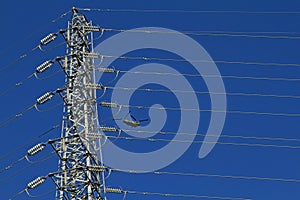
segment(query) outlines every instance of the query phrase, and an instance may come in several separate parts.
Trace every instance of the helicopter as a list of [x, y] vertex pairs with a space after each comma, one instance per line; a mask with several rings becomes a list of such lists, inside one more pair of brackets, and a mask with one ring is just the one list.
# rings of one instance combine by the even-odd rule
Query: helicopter
[[[137, 120], [131, 113], [131, 111], [129, 111], [129, 112], [123, 120], [123, 123], [127, 124], [127, 125], [135, 128], [136, 127], [140, 126], [140, 123], [143, 122], [147, 121], [150, 119]], [[126, 118], [129, 114], [130, 116], [133, 120], [126, 119]]]

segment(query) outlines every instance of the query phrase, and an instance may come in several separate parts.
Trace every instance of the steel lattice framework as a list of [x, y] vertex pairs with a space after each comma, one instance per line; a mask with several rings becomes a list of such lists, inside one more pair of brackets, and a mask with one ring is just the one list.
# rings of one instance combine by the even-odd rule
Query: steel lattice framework
[[93, 66], [93, 59], [88, 56], [93, 50], [92, 37], [92, 33], [101, 29], [92, 25], [92, 23], [87, 21], [86, 17], [74, 8], [72, 10], [72, 19], [68, 24], [68, 29], [60, 31], [67, 43], [67, 52], [66, 56], [57, 59], [66, 74], [65, 86], [57, 91], [64, 100], [64, 109], [62, 134], [61, 138], [49, 142], [60, 158], [58, 171], [49, 175], [55, 183], [57, 188], [56, 200], [99, 200], [104, 199], [104, 176], [105, 168], [102, 164], [101, 160], [97, 155], [96, 148], [97, 142], [92, 140], [88, 136], [98, 132], [98, 117], [96, 100], [95, 75], [95, 69]]

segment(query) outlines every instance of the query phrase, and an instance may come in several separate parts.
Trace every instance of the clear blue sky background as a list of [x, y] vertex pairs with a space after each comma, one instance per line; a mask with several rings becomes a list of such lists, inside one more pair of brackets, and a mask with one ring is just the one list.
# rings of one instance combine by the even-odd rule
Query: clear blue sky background
[[[52, 24], [51, 20], [74, 7], [129, 9], [206, 10], [267, 11], [300, 11], [300, 1], [268, 0], [264, 1], [256, 0], [225, 1], [209, 0], [192, 1], [174, 0], [159, 1], [117, 0], [106, 1], [102, 0], [80, 1], [53, 0], [45, 1], [11, 1], [3, 1], [1, 8], [0, 67], [3, 67], [37, 45], [40, 39], [49, 33], [65, 28], [70, 15]], [[269, 32], [300, 32], [300, 14], [256, 14], [220, 13], [216, 14], [184, 13], [137, 13], [115, 12], [85, 12], [86, 16], [96, 24], [107, 28], [126, 29], [151, 26], [163, 27], [181, 31]], [[299, 165], [300, 161], [300, 149], [275, 148], [271, 147], [248, 147], [224, 145], [217, 145], [208, 157], [202, 160], [198, 160], [198, 153], [201, 143], [192, 145], [180, 159], [163, 171], [266, 177], [300, 179]], [[258, 200], [280, 200], [284, 199], [295, 200], [300, 198], [300, 183], [275, 181], [244, 180], [207, 177], [190, 177], [166, 175], [138, 175], [114, 173], [106, 180], [109, 186], [130, 190], [217, 196], [246, 197]], [[191, 36], [205, 48], [214, 60], [285, 63], [300, 63], [299, 51], [300, 39], [277, 39], [234, 37]], [[5, 158], [2, 157], [62, 121], [62, 106], [47, 112], [38, 112], [32, 109], [22, 117], [1, 128], [0, 163], [0, 171], [6, 166], [24, 155], [32, 143]], [[256, 115], [228, 114], [223, 133], [227, 135], [296, 138], [300, 139], [299, 117]], [[34, 103], [35, 99], [44, 93], [62, 86], [64, 81], [63, 73], [43, 81], [31, 79], [9, 94], [0, 97], [1, 107], [0, 122]], [[25, 169], [28, 164], [24, 160], [9, 170], [0, 173], [0, 199], [7, 199], [26, 187], [27, 183], [37, 177], [57, 170], [57, 157]], [[300, 113], [299, 99], [266, 97], [252, 97], [228, 96], [228, 110], [280, 113]], [[300, 81], [278, 81], [231, 79], [223, 79], [227, 92], [271, 94], [284, 95], [300, 95]], [[44, 61], [64, 54], [64, 46], [45, 53], [37, 51], [11, 67], [0, 73], [0, 93], [34, 72], [36, 67]], [[300, 67], [217, 64], [222, 75], [265, 77], [300, 78]], [[279, 145], [300, 146], [297, 142], [262, 141], [220, 138], [221, 142], [257, 143]], [[48, 182], [33, 192], [35, 196], [55, 189], [52, 181]], [[184, 198], [128, 195], [127, 199], [186, 199]], [[120, 145], [135, 147], [137, 152], [142, 151], [148, 146], [142, 143], [125, 142]], [[198, 133], [205, 132], [208, 125], [209, 114], [204, 113]], [[36, 142], [41, 142], [60, 136], [60, 130], [57, 129]], [[119, 61], [117, 63], [127, 69], [143, 62]], [[207, 91], [201, 80], [189, 80], [194, 83], [199, 81], [199, 85], [193, 84], [194, 90]], [[204, 109], [209, 109], [209, 98], [199, 96]], [[140, 104], [144, 93], [136, 93], [134, 104]], [[41, 109], [48, 109], [61, 101], [57, 98]], [[182, 63], [163, 62], [175, 68], [182, 67]], [[159, 98], [152, 97], [147, 103], [159, 103]], [[51, 149], [47, 149], [37, 160], [49, 155]], [[54, 191], [50, 195], [39, 199], [54, 199]], [[135, 114], [142, 118], [146, 115], [134, 109]], [[24, 193], [17, 199], [30, 199]], [[182, 73], [193, 73], [187, 66]], [[123, 199], [119, 194], [108, 199]], [[116, 33], [104, 33], [104, 39]], [[280, 33], [276, 34], [264, 33], [264, 35], [292, 35]], [[173, 130], [175, 125], [169, 125], [165, 130]], [[59, 66], [55, 65], [53, 72], [59, 70]], [[157, 51], [148, 55], [160, 55]], [[164, 143], [155, 143], [157, 148]], [[143, 55], [148, 52], [141, 52], [136, 55]], [[176, 108], [176, 101], [170, 101]], [[63, 42], [61, 37], [56, 43]], [[98, 40], [95, 45], [102, 41]]]

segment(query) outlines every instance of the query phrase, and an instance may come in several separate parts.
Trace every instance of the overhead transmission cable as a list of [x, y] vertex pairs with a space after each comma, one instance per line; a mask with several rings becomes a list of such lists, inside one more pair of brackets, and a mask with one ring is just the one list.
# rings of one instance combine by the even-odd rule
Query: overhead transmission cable
[[[39, 80], [43, 80], [54, 77], [55, 76], [64, 70], [62, 69], [57, 71], [53, 73], [48, 76], [40, 78], [40, 77], [36, 74], [45, 72], [47, 70], [53, 65], [54, 61], [47, 61], [45, 62], [39, 66], [37, 68], [36, 72], [33, 73], [22, 80], [18, 82], [12, 86], [1, 93], [0, 92], [0, 97], [5, 95], [9, 93], [18, 87], [20, 87], [24, 83], [30, 79], [34, 76], [35, 77]], [[66, 44], [65, 40], [64, 42], [59, 43], [59, 44], [44, 51], [45, 52], [51, 51], [63, 45], [64, 44]], [[42, 67], [41, 69], [37, 69], [40, 67]], [[1, 74], [1, 70], [0, 68], [0, 72]], [[43, 65], [45, 66], [42, 66]]]
[[105, 138], [120, 139], [130, 141], [139, 141], [158, 142], [169, 142], [188, 143], [202, 144], [204, 143], [213, 144], [228, 145], [235, 146], [254, 147], [265, 147], [272, 148], [291, 149], [296, 149], [294, 150], [300, 149], [300, 146], [279, 145], [269, 144], [249, 143], [229, 142], [212, 142], [200, 140], [180, 140], [172, 139], [174, 140], [169, 139], [153, 138], [136, 138], [132, 137], [112, 136], [103, 136], [102, 134], [96, 135], [97, 134], [90, 136], [93, 137]]
[[[300, 142], [300, 139], [292, 138], [287, 138], [265, 137], [248, 136], [236, 135], [225, 135], [223, 134], [219, 136], [211, 134], [202, 134], [196, 133], [196, 134], [181, 132], [160, 131], [158, 132], [151, 131], [135, 130], [119, 129], [112, 127], [101, 126], [100, 129], [105, 132], [119, 132], [118, 136], [106, 136], [93, 134], [91, 137], [102, 137], [112, 138], [116, 140], [121, 136], [121, 132], [126, 132], [147, 133], [153, 133], [163, 135], [169, 135], [167, 134], [176, 135], [181, 135], [194, 136], [194, 137], [198, 136], [219, 137], [223, 138], [240, 139], [250, 139], [268, 141], [274, 141], [295, 142]], [[299, 146], [289, 146], [268, 144], [250, 143], [246, 144], [248, 143], [228, 142], [230, 143], [224, 142], [219, 142], [220, 144], [229, 145], [241, 146], [258, 147], [264, 147], [285, 148], [296, 149], [300, 148]], [[174, 140], [168, 140], [159, 138], [157, 139], [148, 138], [144, 139], [151, 142], [152, 141], [158, 141], [169, 142]], [[176, 140], [173, 142], [192, 142], [189, 140]], [[121, 137], [121, 140], [122, 139], [129, 140], [133, 140], [133, 138], [129, 137]], [[195, 139], [194, 143], [206, 143]]]
[[178, 93], [186, 93], [205, 94], [220, 95], [237, 96], [256, 97], [265, 97], [284, 98], [299, 99], [300, 97], [300, 96], [286, 95], [269, 94], [251, 93], [236, 93], [228, 92], [224, 93], [220, 92], [206, 92], [198, 91], [180, 90], [171, 90], [173, 91], [161, 89], [142, 88], [121, 87], [111, 86], [102, 86], [106, 89], [109, 89], [114, 90], [114, 89], [118, 90], [131, 91], [138, 91], [151, 92], [155, 92]]
[[256, 11], [236, 10], [180, 10], [160, 9], [121, 9], [101, 8], [77, 8], [78, 10], [83, 11], [90, 11], [109, 12], [128, 12], [155, 13], [200, 13], [204, 14], [208, 13], [217, 14], [215, 13], [226, 14], [276, 14], [300, 14], [300, 11]]
[[11, 175], [8, 176], [2, 179], [0, 179], [0, 185], [1, 185], [6, 182], [10, 180], [12, 178], [23, 172], [27, 169], [33, 166], [46, 161], [52, 159], [50, 158], [54, 158], [56, 155], [55, 156], [54, 152], [49, 153], [51, 154], [49, 157], [49, 155], [42, 158], [37, 161], [29, 163], [28, 165], [20, 169]]
[[0, 156], [0, 160], [2, 160], [8, 157], [21, 149], [30, 144], [36, 141], [46, 135], [58, 128], [61, 126], [58, 124], [51, 127], [51, 128], [43, 132], [29, 141], [16, 148], [2, 156], [1, 158]]
[[[125, 199], [127, 194], [149, 195], [155, 195], [167, 197], [178, 197], [187, 198], [206, 199], [210, 199], [229, 200], [251, 200], [250, 198], [230, 197], [221, 196], [203, 195], [196, 195], [180, 193], [181, 194], [169, 193], [159, 193], [155, 192], [130, 190], [126, 190], [115, 188], [108, 188], [108, 186], [105, 190], [106, 193], [111, 193], [122, 194], [124, 195], [123, 200]], [[28, 191], [29, 189], [33, 189], [43, 183], [44, 183], [47, 177], [39, 177], [34, 180], [28, 184], [28, 187], [18, 193], [11, 198], [10, 200], [17, 198], [17, 197], [25, 192], [30, 196], [31, 196]], [[44, 193], [47, 194], [49, 193]]]
[[[142, 133], [147, 133], [163, 135], [178, 135], [195, 136], [193, 137], [199, 136], [218, 137], [224, 138], [237, 139], [244, 139], [268, 141], [272, 141], [291, 142], [300, 142], [300, 139], [294, 138], [273, 137], [246, 136], [240, 135], [229, 135], [223, 134], [219, 136], [213, 134], [195, 133], [182, 132], [162, 131], [149, 131], [145, 130], [125, 129], [120, 129], [113, 127], [103, 126], [101, 126], [98, 128], [104, 132], [117, 132], [119, 133], [117, 137], [121, 136], [122, 131], [123, 132], [129, 132]], [[116, 106], [117, 108], [117, 104], [113, 104]], [[98, 135], [94, 135], [92, 136], [96, 136]], [[150, 137], [149, 140], [151, 141]], [[127, 139], [130, 140], [130, 138]]]
[[11, 163], [4, 168], [0, 170], [0, 174], [5, 173], [3, 172], [7, 171], [11, 169], [16, 165], [25, 159], [25, 156], [22, 156], [22, 157], [15, 161]]
[[22, 60], [28, 56], [36, 50], [39, 49], [39, 45], [38, 45], [27, 52], [23, 54], [16, 59], [0, 68], [0, 73], [1, 73], [13, 66], [17, 63]]
[[[51, 23], [55, 23], [66, 16], [68, 14], [72, 11], [70, 10], [62, 14], [58, 17], [55, 19], [51, 20], [50, 24]], [[37, 29], [32, 32], [26, 37], [24, 38], [27, 38], [31, 36], [35, 33], [43, 28], [47, 25], [49, 24], [45, 23], [44, 22], [43, 26], [36, 26], [40, 28]], [[0, 51], [0, 54], [3, 54], [5, 52], [17, 43], [18, 42], [14, 41], [14, 44], [11, 45], [3, 50]]]
[[[19, 192], [10, 198], [9, 200], [11, 200], [15, 199], [19, 196], [25, 192], [26, 192], [29, 197], [34, 198], [40, 198], [48, 195], [54, 192], [55, 191], [48, 192], [38, 196], [33, 196], [28, 193], [28, 189], [32, 189], [40, 184], [44, 182], [44, 180], [40, 180], [36, 179], [35, 180], [29, 183], [27, 188], [24, 189]], [[46, 158], [35, 163], [31, 163], [31, 164], [23, 168], [12, 175], [2, 180], [0, 180], [0, 185], [24, 171], [33, 165], [43, 162], [52, 158], [56, 155], [52, 153], [54, 152], [51, 152], [53, 155]], [[34, 186], [33, 184], [34, 182]]]
[[62, 14], [58, 17], [50, 21], [53, 23], [55, 23], [61, 19], [62, 19], [72, 12], [71, 8], [70, 10], [69, 10]]
[[[160, 33], [160, 32], [168, 34], [177, 34], [178, 32], [190, 34], [205, 33], [217, 33], [240, 34], [284, 34], [282, 35], [278, 35], [281, 36], [296, 35], [300, 35], [300, 32], [292, 31], [234, 31], [216, 30], [191, 30], [165, 31], [164, 31], [161, 30], [156, 33]], [[135, 32], [135, 30], [138, 32], [140, 31], [136, 29], [123, 29], [108, 28], [102, 27], [101, 29], [104, 31], [123, 31], [131, 31]], [[149, 31], [146, 28], [145, 30], [141, 29], [139, 30], [141, 31], [145, 31], [145, 33], [155, 33], [157, 32], [153, 30]], [[270, 35], [272, 36], [274, 35]]]
[[31, 54], [38, 49], [39, 49], [44, 52], [51, 51], [64, 44], [66, 43], [64, 42], [63, 42], [55, 46], [50, 48], [51, 49], [44, 50], [43, 51], [42, 46], [44, 46], [48, 44], [56, 39], [58, 35], [58, 31], [57, 33], [51, 33], [42, 39], [41, 38], [40, 44], [36, 46], [29, 51], [23, 54], [16, 59], [0, 68], [0, 73], [1, 73], [13, 66], [20, 61], [27, 57]]
[[[39, 77], [38, 74], [43, 73], [49, 69], [51, 68], [54, 63], [54, 60], [50, 60], [41, 64], [37, 67], [35, 72], [31, 74], [22, 80], [16, 83], [1, 93], [0, 92], [0, 97], [5, 95], [11, 92], [15, 89], [19, 87], [25, 83], [25, 82], [29, 80], [33, 77], [34, 77], [39, 80], [45, 80], [51, 78], [55, 76], [64, 70], [62, 69], [58, 70], [49, 75], [45, 77]], [[66, 42], [63, 42], [51, 48], [46, 50], [47, 51], [49, 51], [60, 46]]]
[[12, 121], [23, 116], [24, 114], [30, 110], [35, 107], [36, 103], [34, 104], [33, 104], [29, 106], [21, 111], [14, 115], [13, 115], [5, 120], [1, 122], [0, 123], [0, 128], [1, 128], [8, 124]]
[[124, 195], [123, 200], [124, 200], [127, 194], [132, 194], [150, 196], [154, 196], [173, 197], [189, 198], [200, 199], [209, 199], [228, 200], [251, 200], [250, 198], [246, 198], [230, 197], [215, 196], [207, 195], [196, 195], [188, 194], [180, 193], [182, 194], [176, 193], [178, 194], [172, 193], [161, 193], [157, 192], [141, 191], [126, 190], [115, 188], [106, 188], [106, 192], [109, 193], [125, 194]]
[[24, 79], [18, 82], [4, 91], [0, 93], [0, 97], [1, 97], [9, 93], [15, 89], [20, 86], [27, 81], [31, 79], [34, 75], [35, 74], [32, 74], [28, 76]]
[[[219, 136], [211, 134], [197, 133], [196, 134], [185, 132], [181, 132], [163, 131], [159, 131], [157, 132], [153, 131], [149, 131], [130, 129], [122, 129], [122, 130], [119, 131], [125, 132], [129, 132], [142, 133], [147, 133], [163, 135], [178, 135], [197, 136], [219, 137], [223, 138], [240, 139], [251, 139], [256, 140], [275, 141], [294, 142], [300, 142], [300, 139], [294, 138], [285, 138], [279, 137], [281, 138], [275, 137], [264, 137], [250, 136], [234, 135], [230, 135], [222, 134]], [[120, 130], [115, 129], [118, 131]]]
[[150, 106], [136, 105], [120, 105], [118, 106], [130, 108], [147, 109], [165, 110], [176, 111], [185, 111], [204, 112], [209, 112], [222, 113], [237, 114], [256, 115], [266, 115], [277, 116], [296, 117], [300, 117], [300, 113], [283, 113], [265, 112], [248, 111], [230, 110], [209, 110], [193, 108], [166, 107], [161, 107], [163, 108]]
[[126, 73], [138, 75], [153, 75], [172, 76], [178, 76], [197, 77], [218, 78], [235, 79], [243, 79], [258, 80], [277, 81], [286, 81], [299, 82], [300, 80], [300, 79], [296, 78], [292, 78], [276, 77], [258, 77], [244, 76], [226, 75], [216, 75], [198, 74], [194, 74], [184, 73], [180, 74], [172, 73], [161, 72], [151, 71], [147, 72], [141, 71], [120, 70], [116, 69], [117, 72], [122, 73]]
[[241, 37], [261, 39], [296, 39], [296, 40], [300, 39], [300, 36], [276, 35], [258, 35], [248, 34], [244, 34], [222, 33], [217, 33], [201, 32], [181, 31], [180, 32], [174, 31], [158, 31], [137, 29], [129, 30], [131, 29], [117, 29], [107, 28], [103, 28], [104, 31], [115, 32], [122, 32], [137, 33], [156, 34], [182, 34], [196, 36], [202, 36], [221, 37]]
[[252, 180], [257, 181], [274, 181], [279, 182], [296, 183], [300, 183], [300, 180], [298, 179], [277, 178], [267, 177], [248, 176], [226, 175], [214, 174], [194, 173], [177, 172], [159, 171], [155, 171], [135, 170], [130, 170], [116, 169], [112, 169], [110, 170], [120, 172], [134, 174], [144, 173], [156, 175], [173, 175], [182, 176], [201, 177], [210, 177], [215, 178], [234, 179]]
[[[219, 95], [235, 96], [254, 97], [262, 97], [279, 98], [298, 99], [300, 99], [300, 96], [290, 95], [269, 94], [255, 93], [251, 93], [231, 92], [221, 92], [201, 91], [195, 91], [181, 90], [177, 90], [173, 91], [161, 89], [141, 88], [120, 87], [113, 86], [98, 85], [100, 89], [102, 87], [106, 92], [106, 89], [109, 89], [114, 90], [112, 89], [121, 90], [133, 90], [149, 92], [165, 92], [170, 93], [174, 92], [185, 93], [192, 93], [204, 95], [204, 94]], [[104, 69], [100, 68], [97, 70], [102, 71], [105, 69], [108, 69], [112, 72], [114, 72], [119, 73], [118, 70], [112, 70], [109, 68], [104, 68]], [[116, 76], [114, 80], [116, 80], [117, 77]], [[101, 98], [103, 96], [102, 94]]]
[[11, 86], [7, 89], [0, 93], [0, 97], [1, 97], [13, 91], [17, 88], [19, 87], [29, 80], [33, 77], [37, 78], [39, 80], [45, 80], [49, 78], [51, 78], [55, 76], [59, 73], [63, 71], [61, 70], [59, 70], [55, 72], [54, 73], [49, 75], [50, 76], [43, 77], [41, 78], [37, 76], [37, 72], [35, 72], [31, 74], [25, 78]]
[[213, 60], [209, 60], [189, 59], [179, 59], [167, 58], [151, 57], [131, 56], [121, 56], [107, 55], [99, 54], [98, 57], [101, 58], [107, 58], [129, 60], [135, 60], [154, 61], [166, 61], [181, 62], [200, 63], [207, 63], [226, 64], [232, 64], [251, 65], [267, 66], [286, 67], [300, 67], [300, 64], [298, 63], [280, 63], [260, 62], [256, 62], [248, 61], [250, 62], [242, 61], [233, 61]]
[[17, 198], [19, 196], [25, 192], [25, 189], [22, 190], [10, 198], [9, 200], [13, 200]]
[[[30, 164], [39, 163], [39, 161], [32, 161], [28, 158], [31, 157], [44, 150], [46, 146], [47, 143], [41, 143], [37, 145], [36, 145], [28, 150], [26, 154], [17, 160], [11, 163], [2, 169], [0, 170], [0, 174], [11, 169], [16, 165], [22, 161], [25, 160], [27, 160]], [[43, 157], [42, 161], [44, 159]], [[54, 153], [53, 151], [52, 153]]]
[[39, 111], [37, 107], [39, 105], [41, 105], [49, 101], [54, 97], [57, 92], [58, 91], [51, 91], [53, 92], [48, 92], [43, 95], [37, 99], [35, 103], [27, 107], [21, 111], [16, 114], [11, 116], [5, 120], [1, 122], [0, 123], [0, 128], [1, 128], [8, 124], [14, 120], [23, 116], [25, 113], [34, 108]]
[[131, 194], [135, 194], [147, 196], [155, 196], [172, 197], [190, 198], [199, 199], [211, 199], [228, 200], [251, 200], [251, 198], [245, 198], [227, 197], [216, 196], [202, 195], [197, 195], [180, 193], [174, 194], [176, 193], [160, 193], [156, 192], [142, 191], [125, 190], [121, 191], [124, 193]]
[[57, 190], [58, 189], [54, 189], [52, 190], [39, 195], [31, 195], [30, 193], [26, 192], [28, 196], [28, 197], [33, 198], [40, 198], [48, 196], [51, 194], [54, 194]]
[[[284, 34], [281, 36], [294, 35], [300, 35], [300, 32], [292, 31], [234, 31], [216, 30], [178, 30], [178, 32], [184, 33], [182, 32], [193, 33], [220, 33], [237, 34]], [[109, 30], [113, 28], [108, 28], [102, 27], [102, 28], [104, 32], [107, 28]], [[126, 30], [124, 31], [130, 30], [134, 30], [132, 29], [115, 29], [118, 30]], [[177, 33], [175, 31], [171, 33]], [[168, 32], [169, 31], [165, 32], [168, 33]], [[151, 31], [150, 32], [151, 34]]]

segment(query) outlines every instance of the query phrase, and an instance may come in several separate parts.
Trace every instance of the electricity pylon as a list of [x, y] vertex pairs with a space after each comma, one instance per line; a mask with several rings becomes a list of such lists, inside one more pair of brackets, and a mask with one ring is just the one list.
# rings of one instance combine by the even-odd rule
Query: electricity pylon
[[93, 51], [92, 32], [100, 31], [99, 27], [93, 26], [91, 22], [87, 21], [86, 17], [74, 8], [72, 10], [72, 19], [68, 24], [68, 29], [60, 31], [66, 41], [67, 45], [66, 55], [56, 59], [60, 64], [66, 75], [65, 86], [55, 91], [60, 94], [64, 101], [64, 106], [61, 138], [51, 141], [50, 143], [60, 158], [58, 171], [49, 175], [53, 180], [57, 187], [56, 200], [100, 200], [104, 199], [105, 193], [104, 175], [105, 169], [101, 160], [101, 156], [97, 156], [96, 148], [99, 144], [96, 140], [92, 140], [89, 135], [99, 132], [96, 96], [96, 90], [95, 69], [93, 65], [93, 60], [91, 56]]

